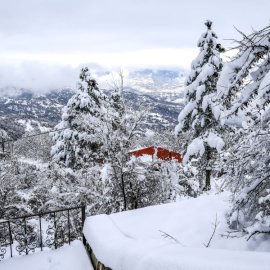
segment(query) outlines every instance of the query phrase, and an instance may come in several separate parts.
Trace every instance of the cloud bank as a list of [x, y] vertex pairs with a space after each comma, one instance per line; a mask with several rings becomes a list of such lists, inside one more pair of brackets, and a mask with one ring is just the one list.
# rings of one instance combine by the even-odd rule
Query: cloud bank
[[[82, 66], [73, 67], [69, 66], [62, 66], [52, 65], [35, 61], [28, 61], [16, 66], [12, 65], [2, 64], [0, 66], [0, 96], [11, 94], [12, 95], [16, 89], [24, 89], [33, 91], [33, 92], [41, 94], [52, 90], [59, 89], [69, 88], [70, 89], [75, 89], [78, 79], [80, 70]], [[102, 72], [102, 68], [95, 64], [86, 64], [83, 66], [87, 66], [94, 72]]]

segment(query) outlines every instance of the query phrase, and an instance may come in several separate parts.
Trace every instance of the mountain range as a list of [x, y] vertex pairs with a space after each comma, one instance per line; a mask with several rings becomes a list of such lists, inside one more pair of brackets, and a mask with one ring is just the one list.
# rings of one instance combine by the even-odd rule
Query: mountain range
[[[173, 129], [177, 122], [177, 117], [183, 106], [183, 87], [185, 76], [183, 71], [143, 69], [130, 72], [127, 78], [125, 78], [124, 98], [127, 105], [134, 110], [138, 110], [141, 102], [149, 108], [149, 114], [147, 122], [143, 128], [153, 130]], [[0, 96], [0, 128], [6, 130], [13, 139], [19, 138], [26, 133], [34, 133], [47, 131], [54, 127], [61, 119], [61, 110], [66, 104], [70, 97], [74, 94], [74, 90], [70, 89], [61, 89], [51, 90], [44, 94], [38, 94], [32, 89], [16, 89], [15, 94], [10, 95]], [[101, 82], [108, 78], [108, 74], [98, 76], [97, 80]], [[108, 88], [103, 91], [110, 92]]]

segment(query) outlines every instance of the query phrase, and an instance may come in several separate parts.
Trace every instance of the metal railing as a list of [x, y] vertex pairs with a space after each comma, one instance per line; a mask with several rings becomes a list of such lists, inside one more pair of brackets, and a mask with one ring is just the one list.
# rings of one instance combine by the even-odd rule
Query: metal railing
[[29, 215], [18, 217], [7, 220], [0, 221], [0, 261], [12, 256], [25, 255], [35, 252], [37, 250], [43, 251], [45, 249], [57, 249], [65, 244], [69, 244], [76, 239], [82, 240], [85, 245], [85, 240], [82, 231], [85, 218], [85, 206], [81, 206], [79, 207], [75, 207]]

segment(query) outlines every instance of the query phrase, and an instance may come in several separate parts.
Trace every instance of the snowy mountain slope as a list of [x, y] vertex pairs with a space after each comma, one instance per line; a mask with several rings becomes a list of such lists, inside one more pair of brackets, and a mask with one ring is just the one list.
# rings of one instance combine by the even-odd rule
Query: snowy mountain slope
[[15, 139], [22, 136], [25, 132], [29, 132], [44, 131], [44, 129], [53, 127], [57, 124], [60, 119], [61, 110], [73, 93], [71, 90], [53, 91], [47, 94], [43, 95], [34, 95], [31, 91], [22, 89], [19, 95], [13, 96], [8, 96], [0, 97], [0, 114], [1, 120], [0, 127], [6, 130]]
[[[189, 269], [205, 269], [226, 270], [230, 269], [245, 270], [269, 269], [270, 257], [268, 252], [250, 252], [254, 251], [270, 251], [269, 239], [264, 241], [259, 238], [248, 241], [243, 237], [229, 237], [227, 224], [225, 216], [229, 203], [230, 194], [224, 193], [217, 195], [203, 195], [195, 199], [186, 199], [180, 202], [150, 207], [109, 215], [101, 215], [88, 218], [84, 227], [84, 233], [98, 259], [106, 265], [114, 269], [142, 270], [147, 269], [168, 269], [172, 270]], [[205, 248], [213, 232], [213, 222], [214, 224], [217, 215], [217, 228], [209, 247]]]
[[162, 92], [167, 93], [175, 93], [179, 92], [179, 87], [183, 87], [186, 75], [184, 71], [166, 70], [159, 70], [145, 69], [131, 72], [127, 78], [127, 85], [132, 88], [139, 89], [140, 92], [151, 93], [155, 92], [162, 93]]
[[159, 130], [166, 128], [173, 128], [177, 122], [177, 117], [179, 113], [183, 106], [182, 103], [177, 103], [170, 101], [176, 99], [175, 97], [183, 96], [181, 92], [179, 94], [163, 93], [161, 94], [157, 92], [153, 93], [149, 93], [145, 94], [131, 88], [127, 88], [124, 93], [125, 100], [129, 107], [133, 108], [135, 110], [139, 110], [138, 103], [143, 102], [142, 107], [149, 107], [149, 116], [147, 120], [147, 124], [146, 127], [150, 129]]

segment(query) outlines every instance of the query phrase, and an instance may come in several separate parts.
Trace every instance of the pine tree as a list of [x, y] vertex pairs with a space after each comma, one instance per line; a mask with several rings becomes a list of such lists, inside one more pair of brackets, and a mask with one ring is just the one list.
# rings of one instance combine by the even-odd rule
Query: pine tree
[[192, 62], [191, 71], [186, 81], [185, 96], [185, 107], [180, 113], [178, 119], [179, 123], [176, 128], [176, 133], [185, 132], [189, 133], [185, 148], [184, 164], [192, 158], [199, 155], [198, 166], [205, 175], [205, 189], [210, 189], [210, 180], [214, 157], [215, 153], [220, 150], [225, 145], [221, 137], [221, 127], [220, 122], [221, 106], [219, 105], [216, 93], [217, 83], [218, 78], [223, 65], [219, 54], [224, 50], [217, 41], [217, 36], [212, 30], [212, 22], [208, 20], [205, 24], [208, 30], [204, 32], [198, 42], [198, 47], [200, 48], [200, 52], [196, 59]]
[[104, 153], [102, 149], [103, 143], [102, 138], [103, 126], [103, 122], [105, 118], [105, 108], [106, 100], [105, 96], [98, 87], [96, 80], [92, 78], [87, 68], [82, 68], [80, 76], [80, 80], [78, 84], [78, 90], [76, 94], [72, 96], [68, 102], [67, 106], [64, 107], [62, 113], [62, 121], [54, 128], [59, 131], [52, 132], [52, 137], [54, 144], [51, 151], [52, 161], [69, 168], [75, 169], [79, 169], [85, 166], [88, 166], [104, 159]]

